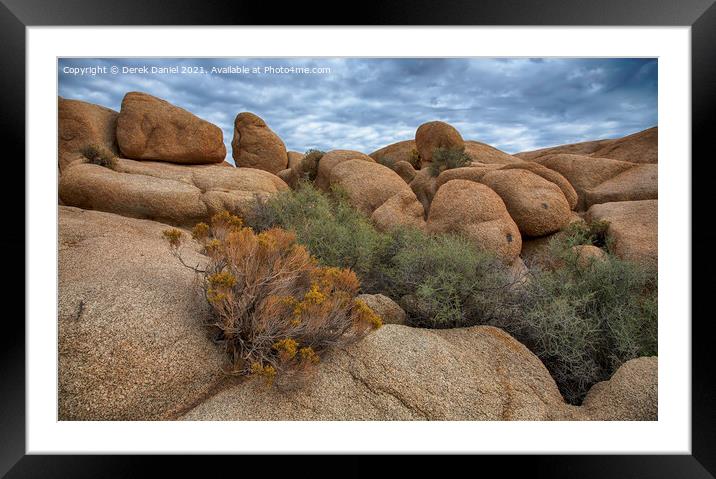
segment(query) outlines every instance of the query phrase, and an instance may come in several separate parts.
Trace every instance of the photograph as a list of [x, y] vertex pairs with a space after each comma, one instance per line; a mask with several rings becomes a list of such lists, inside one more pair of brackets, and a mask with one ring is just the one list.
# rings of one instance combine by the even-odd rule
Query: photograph
[[57, 62], [57, 323], [57, 420], [61, 421], [658, 421], [658, 58], [486, 57], [368, 57], [120, 58], [58, 57]]

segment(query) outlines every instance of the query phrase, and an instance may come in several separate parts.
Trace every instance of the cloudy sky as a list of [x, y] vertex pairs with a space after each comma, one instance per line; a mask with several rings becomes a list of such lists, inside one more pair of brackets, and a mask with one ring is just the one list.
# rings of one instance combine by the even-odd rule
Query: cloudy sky
[[[58, 63], [59, 95], [66, 98], [83, 100], [119, 110], [123, 95], [130, 91], [143, 91], [162, 98], [222, 127], [230, 161], [234, 118], [239, 112], [250, 111], [262, 117], [284, 141], [289, 149], [303, 152], [308, 149], [354, 149], [368, 153], [393, 142], [414, 138], [414, 132], [421, 123], [433, 120], [444, 120], [458, 128], [464, 138], [485, 142], [510, 153], [587, 140], [619, 137], [657, 125], [657, 59], [359, 59], [314, 58], [310, 59], [84, 59], [60, 59]], [[179, 73], [163, 69], [177, 67]], [[232, 67], [233, 71], [211, 70]]]

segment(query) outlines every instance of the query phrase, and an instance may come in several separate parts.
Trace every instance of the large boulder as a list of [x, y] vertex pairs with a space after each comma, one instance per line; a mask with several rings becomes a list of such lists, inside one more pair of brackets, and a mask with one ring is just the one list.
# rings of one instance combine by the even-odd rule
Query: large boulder
[[506, 153], [490, 145], [481, 142], [470, 140], [466, 140], [464, 150], [474, 161], [486, 164], [517, 164], [522, 163], [523, 160], [512, 155]]
[[61, 173], [67, 165], [82, 158], [81, 150], [88, 146], [93, 145], [104, 147], [116, 155], [119, 153], [116, 136], [117, 120], [119, 113], [113, 110], [97, 105], [77, 100], [66, 99], [58, 97], [58, 166]]
[[408, 188], [400, 191], [387, 200], [372, 212], [371, 219], [376, 228], [381, 231], [387, 231], [399, 227], [410, 227], [422, 230], [425, 230], [425, 211], [422, 205], [418, 200], [412, 190]]
[[325, 357], [306, 387], [288, 394], [266, 387], [258, 380], [225, 389], [200, 404], [181, 418], [185, 420], [528, 420], [545, 420], [561, 418], [573, 408], [565, 405], [553, 379], [539, 359], [524, 346], [500, 329], [485, 326], [457, 329], [433, 330], [388, 324], [344, 350], [336, 351]]
[[478, 166], [474, 164], [472, 166], [453, 168], [442, 171], [435, 180], [435, 188], [438, 189], [444, 184], [451, 180], [458, 179], [480, 182], [484, 175], [499, 168], [501, 166], [493, 164]]
[[653, 127], [646, 130], [632, 134], [608, 143], [592, 153], [594, 156], [610, 158], [635, 163], [647, 163], [656, 164], [658, 161], [658, 127]]
[[482, 184], [466, 180], [455, 179], [442, 185], [433, 199], [427, 221], [427, 230], [432, 233], [454, 233], [463, 234], [481, 248], [493, 252], [509, 264], [520, 254], [522, 240], [518, 227], [508, 212], [504, 202], [496, 192]]
[[577, 207], [578, 200], [578, 196], [574, 188], [566, 178], [556, 171], [550, 169], [538, 163], [529, 161], [524, 161], [522, 162], [503, 166], [501, 169], [510, 169], [514, 168], [527, 170], [557, 185], [561, 190], [569, 204], [571, 210]]
[[351, 150], [331, 150], [323, 155], [319, 161], [317, 171], [317, 175], [314, 183], [317, 188], [327, 192], [330, 187], [330, 175], [333, 168], [343, 162], [353, 160], [359, 160], [374, 163], [375, 161], [369, 156], [357, 151]]
[[389, 168], [374, 162], [357, 159], [341, 162], [331, 169], [329, 183], [331, 187], [338, 187], [346, 194], [349, 201], [353, 206], [368, 216], [372, 215], [375, 210], [396, 194], [405, 191], [410, 192], [410, 188], [399, 175]]
[[288, 155], [284, 143], [267, 125], [259, 116], [249, 112], [242, 112], [237, 115], [234, 122], [234, 132], [231, 144], [233, 158], [237, 167], [245, 167], [263, 170], [275, 174], [288, 167]]
[[382, 294], [361, 294], [355, 299], [362, 301], [381, 318], [383, 324], [396, 324], [405, 325], [407, 316], [405, 312], [397, 303], [390, 298]]
[[439, 121], [432, 121], [419, 126], [416, 132], [415, 139], [416, 147], [420, 155], [423, 164], [432, 162], [432, 154], [436, 148], [442, 148], [459, 150], [463, 151], [465, 147], [464, 141], [457, 129], [447, 123]]
[[655, 264], [658, 259], [658, 200], [642, 200], [638, 201], [613, 202], [594, 205], [588, 210], [586, 216], [588, 221], [605, 221], [609, 223], [607, 233], [614, 241], [613, 248], [616, 255], [624, 259], [635, 261]]
[[559, 173], [569, 181], [578, 195], [577, 209], [581, 211], [586, 209], [586, 190], [593, 188], [613, 177], [633, 167], [633, 163], [605, 158], [568, 154], [557, 154], [540, 157], [535, 161], [544, 166]]
[[139, 92], [130, 92], [125, 95], [117, 121], [116, 136], [122, 156], [131, 159], [165, 161], [184, 164], [207, 164], [223, 162], [226, 156], [226, 148], [223, 142], [223, 134], [220, 128], [183, 109], [148, 94]]
[[[154, 420], [169, 419], [204, 398], [223, 377], [224, 358], [220, 348], [212, 344], [201, 322], [209, 316], [206, 300], [196, 293], [194, 272], [181, 265], [171, 254], [161, 234], [167, 225], [145, 220], [132, 219], [112, 214], [60, 206], [59, 211], [58, 381], [59, 420]], [[182, 253], [188, 264], [203, 266], [205, 257], [197, 253], [199, 246], [190, 240]]]
[[622, 201], [628, 201], [652, 199], [658, 199], [658, 164], [644, 164], [642, 165], [637, 165], [609, 179], [593, 188], [585, 190], [585, 205], [587, 209], [594, 204]]
[[501, 197], [505, 204], [510, 215], [524, 235], [533, 237], [546, 235], [560, 230], [568, 223], [571, 211], [570, 206], [560, 188], [553, 183], [527, 170], [517, 169], [502, 169], [486, 173], [480, 181], [489, 187]]
[[595, 384], [589, 391], [582, 404], [582, 410], [593, 420], [636, 421], [634, 420], [653, 421], [658, 420], [658, 358], [654, 356], [636, 358], [626, 362], [617, 370], [609, 380]]
[[88, 209], [110, 212], [130, 217], [150, 219], [177, 225], [189, 226], [201, 221], [222, 210], [226, 210], [243, 217], [250, 215], [258, 202], [289, 187], [279, 178], [264, 171], [247, 168], [229, 168], [219, 165], [180, 165], [158, 162], [141, 162], [118, 158], [116, 170], [86, 163], [72, 164], [60, 178], [59, 197], [63, 204]]
[[377, 163], [384, 159], [389, 159], [396, 162], [405, 161], [410, 164], [414, 149], [417, 151], [415, 140], [405, 140], [384, 147], [369, 154]]

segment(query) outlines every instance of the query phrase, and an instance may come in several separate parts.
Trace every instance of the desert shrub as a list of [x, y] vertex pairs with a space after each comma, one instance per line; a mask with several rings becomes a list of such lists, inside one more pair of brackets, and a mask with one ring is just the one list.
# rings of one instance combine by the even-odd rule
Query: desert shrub
[[89, 163], [112, 169], [115, 169], [117, 165], [117, 161], [115, 156], [108, 148], [101, 146], [92, 144], [84, 147], [80, 152], [87, 159]]
[[588, 222], [583, 222], [579, 221], [571, 223], [556, 236], [554, 246], [558, 251], [567, 249], [577, 245], [592, 245], [609, 250], [612, 241], [607, 233], [610, 222], [599, 220]]
[[[194, 229], [193, 236], [203, 244], [209, 259], [205, 269], [192, 268], [201, 274], [203, 291], [212, 313], [208, 326], [214, 330], [216, 342], [222, 345], [230, 360], [229, 373], [259, 377], [272, 384], [275, 378], [280, 386], [294, 385], [302, 379], [325, 351], [351, 343], [360, 338], [373, 328], [380, 327], [382, 320], [355, 298], [359, 289], [359, 282], [353, 271], [332, 267], [320, 267], [303, 246], [296, 243], [292, 232], [276, 228], [256, 234], [252, 229], [244, 226], [239, 218], [224, 212], [212, 218], [211, 225], [201, 224]], [[180, 259], [182, 232], [173, 228], [164, 232], [173, 253]]]
[[586, 268], [580, 264], [576, 252], [566, 248], [560, 257], [561, 267], [537, 272], [525, 286], [521, 302], [521, 311], [500, 325], [529, 347], [545, 363], [566, 399], [571, 403], [579, 404], [590, 387], [597, 382], [608, 379], [622, 363], [632, 358], [657, 354], [657, 275], [652, 268], [625, 261], [608, 254], [603, 260], [594, 261]]
[[421, 168], [422, 164], [422, 160], [420, 155], [416, 148], [413, 148], [410, 153], [409, 157], [408, 158], [408, 162], [412, 165], [414, 169], [418, 170]]
[[315, 149], [308, 149], [301, 161], [298, 173], [299, 178], [313, 182], [317, 175], [319, 161], [325, 154], [325, 152]]
[[454, 235], [429, 235], [417, 230], [400, 230], [393, 233], [391, 243], [385, 259], [381, 262], [380, 273], [374, 273], [374, 278], [380, 278], [380, 286], [390, 296], [398, 299], [408, 316], [408, 320], [411, 325], [438, 328], [459, 327], [496, 322], [501, 317], [508, 314], [514, 306], [512, 302], [511, 283], [505, 266], [497, 257], [486, 251], [479, 250], [467, 239]]
[[378, 161], [378, 163], [391, 169], [394, 169], [396, 162], [394, 158], [386, 156], [382, 156]]
[[267, 201], [258, 205], [256, 210], [249, 220], [250, 226], [259, 231], [273, 227], [280, 227], [294, 232], [299, 243], [306, 246], [310, 252], [322, 265], [349, 268], [357, 273], [365, 290], [373, 290], [374, 274], [389, 243], [389, 236], [377, 231], [366, 217], [350, 205], [344, 194], [337, 190], [328, 195], [316, 189], [306, 181], [299, 183], [296, 189], [279, 193]]
[[455, 168], [469, 166], [472, 161], [471, 157], [461, 149], [450, 149], [441, 147], [435, 149], [432, 156], [432, 161], [429, 167], [429, 170], [432, 176], [438, 176], [443, 171]]

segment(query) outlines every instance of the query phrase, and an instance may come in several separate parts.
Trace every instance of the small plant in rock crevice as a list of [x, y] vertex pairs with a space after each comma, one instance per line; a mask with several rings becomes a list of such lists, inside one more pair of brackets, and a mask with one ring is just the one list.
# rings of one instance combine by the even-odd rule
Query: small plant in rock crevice
[[456, 168], [468, 166], [472, 163], [471, 157], [461, 149], [450, 149], [441, 147], [434, 149], [432, 157], [432, 161], [429, 166], [429, 171], [432, 176], [437, 177], [442, 172], [446, 170]]
[[89, 163], [104, 167], [111, 169], [116, 169], [117, 165], [117, 160], [115, 155], [110, 150], [105, 147], [97, 145], [89, 145], [81, 149], [80, 153], [87, 159]]

